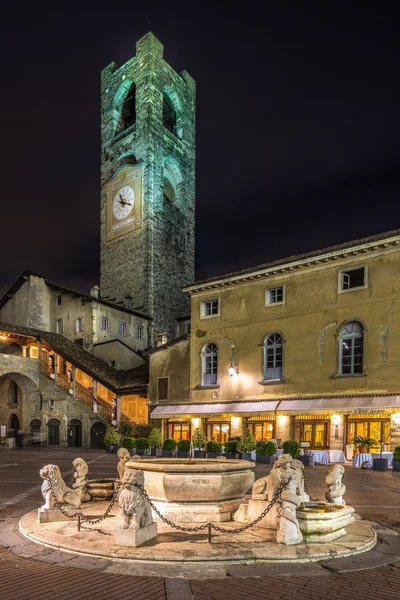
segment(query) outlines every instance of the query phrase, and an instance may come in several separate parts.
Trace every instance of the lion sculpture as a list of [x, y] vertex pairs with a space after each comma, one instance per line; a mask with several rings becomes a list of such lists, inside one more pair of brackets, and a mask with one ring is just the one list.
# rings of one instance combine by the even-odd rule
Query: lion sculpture
[[68, 504], [76, 508], [80, 506], [81, 502], [81, 498], [78, 492], [68, 487], [65, 483], [61, 474], [59, 467], [55, 465], [49, 464], [40, 469], [40, 475], [44, 481], [41, 487], [41, 491], [45, 501], [45, 504], [40, 508], [50, 510], [54, 508], [55, 500], [48, 479], [50, 479], [57, 501], [61, 504]]
[[88, 472], [88, 466], [85, 460], [81, 458], [75, 458], [72, 464], [74, 472], [75, 483], [71, 486], [81, 497], [81, 502], [87, 502], [91, 500], [91, 497], [86, 488], [87, 480], [86, 476]]
[[139, 470], [129, 469], [125, 473], [122, 480], [123, 488], [119, 495], [120, 518], [119, 529], [128, 529], [134, 531], [150, 525], [153, 521], [151, 508], [148, 502], [143, 495], [137, 485], [144, 486], [144, 472]]
[[130, 451], [125, 448], [119, 448], [117, 454], [119, 461], [117, 465], [117, 469], [119, 478], [122, 481], [125, 472], [126, 466], [126, 462], [127, 462], [132, 459], [131, 458]]
[[346, 486], [342, 482], [345, 471], [344, 467], [339, 464], [335, 464], [330, 470], [325, 480], [328, 487], [328, 490], [325, 495], [327, 502], [334, 504], [344, 505], [345, 503], [343, 496], [346, 490]]

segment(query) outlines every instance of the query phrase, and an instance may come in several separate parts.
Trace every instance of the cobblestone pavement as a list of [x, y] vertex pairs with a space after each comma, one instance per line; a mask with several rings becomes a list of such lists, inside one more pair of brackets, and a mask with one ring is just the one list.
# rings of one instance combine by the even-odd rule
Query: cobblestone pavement
[[[24, 600], [76, 600], [116, 598], [120, 600], [215, 600], [227, 597], [231, 600], [253, 599], [284, 600], [363, 600], [367, 599], [400, 600], [400, 534], [400, 514], [400, 474], [389, 471], [384, 473], [346, 468], [347, 503], [355, 507], [360, 516], [381, 526], [378, 530], [380, 542], [376, 550], [355, 557], [322, 563], [286, 565], [276, 564], [237, 565], [226, 568], [222, 577], [213, 565], [199, 567], [194, 577], [193, 570], [186, 573], [184, 567], [171, 567], [168, 580], [157, 576], [157, 570], [143, 563], [140, 577], [132, 573], [132, 564], [73, 554], [35, 544], [24, 538], [18, 531], [18, 521], [21, 516], [42, 503], [38, 473], [39, 468], [48, 463], [58, 464], [66, 481], [70, 481], [71, 460], [79, 454], [89, 463], [89, 478], [114, 477], [118, 458], [100, 451], [50, 448], [24, 449], [0, 453], [0, 598]], [[312, 497], [324, 498], [324, 479], [327, 467], [318, 466], [305, 470]], [[265, 476], [271, 468], [264, 466], [256, 466], [256, 477]]]

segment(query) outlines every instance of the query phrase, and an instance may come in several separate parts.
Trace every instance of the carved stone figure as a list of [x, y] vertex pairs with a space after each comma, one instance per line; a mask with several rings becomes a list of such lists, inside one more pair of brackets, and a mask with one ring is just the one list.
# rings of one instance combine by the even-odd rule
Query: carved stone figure
[[87, 482], [88, 482], [86, 476], [88, 472], [88, 466], [84, 459], [80, 458], [76, 458], [72, 464], [74, 470], [74, 474], [75, 482], [72, 487], [81, 497], [81, 502], [87, 502], [91, 500], [91, 497], [86, 488]]
[[339, 464], [335, 464], [330, 470], [325, 480], [328, 487], [328, 490], [325, 495], [327, 502], [335, 504], [345, 505], [345, 500], [344, 502], [343, 496], [346, 490], [346, 486], [341, 482], [344, 476], [345, 470], [343, 466]]
[[293, 459], [292, 464], [293, 467], [296, 471], [298, 476], [299, 482], [299, 494], [302, 500], [302, 502], [309, 502], [310, 498], [308, 494], [305, 491], [304, 469], [304, 465], [301, 461], [297, 459]]
[[119, 497], [120, 517], [119, 529], [126, 529], [135, 530], [150, 525], [153, 521], [151, 508], [148, 502], [135, 484], [144, 485], [144, 475], [143, 471], [133, 469], [129, 469], [125, 473], [122, 480], [123, 488], [120, 493]]
[[125, 472], [126, 466], [125, 467], [127, 461], [131, 460], [131, 456], [129, 451], [125, 448], [119, 448], [117, 454], [119, 461], [117, 467], [118, 475], [120, 480], [122, 480]]
[[272, 498], [281, 484], [286, 486], [282, 492], [277, 513], [278, 517], [277, 530], [277, 542], [289, 545], [300, 543], [303, 539], [297, 519], [296, 510], [302, 501], [299, 491], [300, 483], [298, 473], [293, 466], [293, 459], [291, 455], [287, 454], [282, 454], [276, 462], [268, 478], [268, 499]]
[[252, 488], [252, 499], [257, 500], [268, 500], [268, 480], [269, 476], [266, 476], [255, 481]]
[[40, 470], [40, 475], [44, 480], [41, 489], [42, 494], [45, 500], [45, 504], [40, 508], [50, 510], [54, 508], [55, 501], [51, 489], [48, 479], [50, 479], [52, 483], [52, 487], [55, 493], [56, 499], [60, 504], [68, 504], [76, 508], [80, 506], [81, 502], [80, 494], [66, 485], [62, 477], [59, 467], [49, 463]]
[[153, 538], [157, 535], [157, 524], [153, 521], [151, 507], [135, 483], [144, 486], [144, 475], [143, 471], [132, 469], [127, 469], [124, 474], [122, 482], [123, 486], [119, 496], [120, 518], [120, 522], [117, 529], [114, 533], [114, 540], [117, 545], [138, 547], [147, 541]]

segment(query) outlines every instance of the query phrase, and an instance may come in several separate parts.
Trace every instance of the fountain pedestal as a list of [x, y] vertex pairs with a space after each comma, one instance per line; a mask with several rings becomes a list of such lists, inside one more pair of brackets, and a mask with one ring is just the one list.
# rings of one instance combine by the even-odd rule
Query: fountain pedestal
[[296, 514], [300, 529], [303, 535], [304, 541], [326, 543], [346, 535], [345, 527], [354, 522], [354, 508], [344, 505], [309, 502], [297, 509]]

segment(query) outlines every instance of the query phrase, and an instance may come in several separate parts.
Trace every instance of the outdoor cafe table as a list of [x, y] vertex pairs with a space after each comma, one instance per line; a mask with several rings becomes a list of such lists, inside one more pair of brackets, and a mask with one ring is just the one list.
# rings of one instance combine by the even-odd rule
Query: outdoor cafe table
[[353, 459], [353, 467], [357, 468], [361, 468], [363, 463], [365, 462], [369, 462], [372, 468], [373, 461], [371, 453], [355, 453]]
[[315, 464], [328, 464], [329, 460], [327, 451], [323, 450], [307, 450], [305, 451], [306, 455], [313, 455], [313, 460]]
[[343, 451], [339, 450], [328, 450], [327, 452], [328, 458], [328, 462], [331, 463], [346, 463], [346, 459]]
[[[387, 458], [388, 460], [388, 466], [392, 466], [393, 460], [393, 452], [383, 452], [382, 454], [382, 458]], [[380, 453], [372, 453], [372, 457], [375, 459], [376, 458], [380, 458]]]

